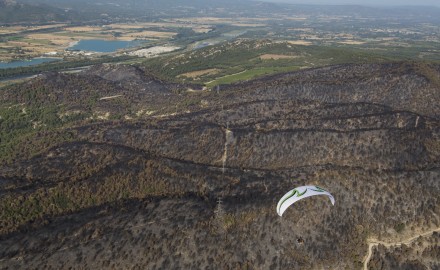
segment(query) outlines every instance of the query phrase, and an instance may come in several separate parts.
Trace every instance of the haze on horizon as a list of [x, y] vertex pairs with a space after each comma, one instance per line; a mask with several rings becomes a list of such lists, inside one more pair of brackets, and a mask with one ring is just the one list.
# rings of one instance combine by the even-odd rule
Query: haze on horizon
[[310, 4], [333, 5], [351, 5], [374, 6], [435, 6], [440, 7], [440, 0], [417, 0], [419, 1], [411, 0], [370, 0], [367, 2], [364, 0], [261, 0], [259, 1], [271, 2], [275, 2], [297, 4]]

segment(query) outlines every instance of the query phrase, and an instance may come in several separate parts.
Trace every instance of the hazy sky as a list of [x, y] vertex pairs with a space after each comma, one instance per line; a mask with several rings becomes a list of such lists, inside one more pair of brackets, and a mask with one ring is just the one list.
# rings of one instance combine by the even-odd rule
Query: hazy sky
[[440, 6], [440, 0], [262, 0], [269, 2], [282, 2], [300, 4], [345, 4], [368, 5], [366, 6], [379, 5], [393, 5], [391, 6], [400, 5], [421, 5]]

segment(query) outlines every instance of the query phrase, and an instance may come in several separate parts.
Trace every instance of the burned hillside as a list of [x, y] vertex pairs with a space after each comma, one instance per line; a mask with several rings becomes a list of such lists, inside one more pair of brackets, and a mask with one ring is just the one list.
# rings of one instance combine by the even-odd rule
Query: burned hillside
[[[1, 90], [1, 127], [15, 132], [2, 134], [0, 180], [1, 230], [0, 266], [12, 269], [28, 267], [54, 269], [73, 267], [160, 269], [166, 268], [311, 269], [322, 267], [360, 269], [368, 250], [368, 239], [373, 236], [379, 239], [402, 239], [439, 226], [440, 202], [440, 149], [439, 66], [409, 63], [388, 64], [342, 65], [299, 71], [207, 90], [188, 85], [178, 85], [160, 80], [139, 67], [115, 65], [98, 66], [78, 74], [49, 73], [25, 83]], [[426, 265], [438, 267], [439, 263], [435, 258], [436, 238], [427, 236], [421, 258], [413, 251], [410, 263], [402, 260], [403, 249], [379, 247], [371, 259], [370, 269], [379, 269], [380, 265]], [[288, 189], [307, 184], [319, 185], [330, 191], [337, 201], [332, 207], [327, 198], [315, 198], [298, 202], [280, 218], [275, 211], [277, 201]]]

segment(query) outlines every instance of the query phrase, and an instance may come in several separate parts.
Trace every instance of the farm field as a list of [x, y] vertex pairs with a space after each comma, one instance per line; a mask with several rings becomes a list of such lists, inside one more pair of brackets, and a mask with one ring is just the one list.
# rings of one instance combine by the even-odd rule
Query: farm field
[[[55, 54], [63, 56], [67, 48], [81, 40], [93, 40], [97, 39], [106, 40], [131, 41], [136, 40], [167, 40], [173, 37], [177, 33], [168, 31], [160, 31], [146, 30], [145, 25], [129, 24], [117, 24], [98, 27], [97, 26], [65, 27], [65, 25], [58, 25], [53, 31], [47, 32], [29, 32], [29, 28], [21, 27], [2, 27], [0, 34], [13, 34], [13, 36], [8, 36], [0, 42], [0, 61], [10, 61], [16, 59], [30, 58], [37, 57], [47, 54]], [[38, 30], [50, 28], [54, 28], [54, 24], [32, 28], [32, 30]]]

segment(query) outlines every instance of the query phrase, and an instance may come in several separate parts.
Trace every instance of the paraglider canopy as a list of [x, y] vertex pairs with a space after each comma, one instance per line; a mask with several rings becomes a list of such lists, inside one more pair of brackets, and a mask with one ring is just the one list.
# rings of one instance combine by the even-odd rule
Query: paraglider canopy
[[317, 195], [324, 195], [328, 196], [333, 206], [335, 201], [333, 196], [327, 191], [317, 186], [300, 186], [286, 193], [279, 201], [276, 209], [279, 216], [283, 216], [282, 215], [287, 208], [294, 203], [304, 198]]

